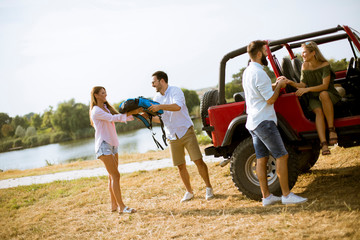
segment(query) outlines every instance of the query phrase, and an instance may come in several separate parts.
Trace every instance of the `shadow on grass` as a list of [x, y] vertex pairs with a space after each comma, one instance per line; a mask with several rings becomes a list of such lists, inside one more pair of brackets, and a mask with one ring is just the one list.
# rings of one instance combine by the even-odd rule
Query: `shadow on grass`
[[[323, 205], [325, 210], [329, 210], [330, 207], [336, 209], [341, 205], [343, 209], [349, 210], [360, 209], [360, 166], [356, 166], [352, 167], [346, 167], [344, 168], [312, 170], [309, 174], [314, 175], [315, 179], [307, 186], [305, 191], [302, 194], [307, 197], [312, 201], [317, 200], [321, 205], [317, 204], [319, 209], [321, 210]], [[304, 177], [308, 177], [306, 174]]]
[[[309, 173], [298, 178], [301, 181], [305, 181], [312, 176], [313, 180], [308, 184], [302, 183], [305, 190], [298, 195], [308, 198], [308, 202], [296, 205], [282, 205], [281, 203], [265, 207], [262, 206], [260, 202], [253, 201], [248, 199], [239, 192], [239, 194], [216, 194], [215, 200], [225, 201], [230, 198], [234, 200], [240, 204], [237, 206], [218, 205], [217, 209], [200, 209], [190, 205], [188, 209], [154, 210], [144, 210], [144, 214], [177, 215], [211, 216], [230, 215], [250, 215], [254, 214], [267, 215], [277, 214], [285, 212], [293, 213], [304, 212], [319, 212], [326, 211], [343, 212], [360, 211], [360, 165], [353, 167], [349, 167], [333, 169], [329, 169], [313, 170]], [[192, 201], [198, 201], [196, 198]]]

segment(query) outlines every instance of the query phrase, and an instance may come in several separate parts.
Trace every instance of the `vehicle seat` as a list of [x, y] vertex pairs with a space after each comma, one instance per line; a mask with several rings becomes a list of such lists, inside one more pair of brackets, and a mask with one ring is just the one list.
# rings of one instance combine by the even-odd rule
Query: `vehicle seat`
[[295, 72], [290, 59], [285, 57], [282, 60], [281, 67], [283, 71], [282, 71], [285, 77], [296, 82], [299, 82], [299, 78], [296, 77]]
[[[294, 70], [292, 66], [291, 61], [290, 59], [285, 57], [282, 60], [281, 66], [283, 75], [288, 79], [294, 81], [294, 82], [298, 82], [295, 76]], [[287, 85], [285, 89], [287, 93], [293, 92], [297, 91], [295, 90], [297, 89], [289, 85]]]
[[296, 77], [298, 80], [298, 82], [300, 82], [301, 72], [302, 65], [302, 61], [300, 59], [296, 58], [295, 57], [292, 61], [292, 65], [294, 70], [294, 73]]

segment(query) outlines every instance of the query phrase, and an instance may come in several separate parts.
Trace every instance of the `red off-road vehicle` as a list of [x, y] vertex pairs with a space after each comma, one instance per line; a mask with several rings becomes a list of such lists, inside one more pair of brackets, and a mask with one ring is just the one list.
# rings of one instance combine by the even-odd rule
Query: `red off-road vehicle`
[[[334, 106], [335, 110], [335, 125], [339, 140], [338, 145], [346, 148], [360, 145], [360, 42], [359, 33], [346, 25], [320, 31], [268, 42], [267, 48], [269, 61], [276, 77], [283, 75], [299, 83], [302, 61], [296, 58], [293, 49], [300, 51], [301, 44], [310, 41], [316, 42], [322, 49], [329, 45], [332, 49], [336, 49], [345, 52], [347, 47], [349, 63], [347, 70], [336, 72], [335, 84], [342, 87], [343, 93], [342, 100]], [[200, 108], [204, 129], [212, 139], [213, 146], [205, 148], [205, 154], [229, 159], [231, 164], [230, 168], [232, 179], [239, 191], [254, 200], [261, 200], [261, 194], [258, 180], [255, 170], [256, 158], [251, 137], [245, 126], [247, 117], [244, 107], [244, 93], [238, 93], [234, 95], [235, 102], [227, 103], [225, 97], [225, 71], [227, 62], [231, 59], [246, 54], [246, 46], [225, 55], [221, 62], [218, 90], [211, 90], [205, 93], [201, 100]], [[320, 145], [314, 121], [314, 114], [308, 111], [300, 98], [296, 96], [293, 89], [287, 87], [275, 102], [275, 109], [278, 119], [278, 126], [286, 147], [289, 153], [288, 168], [290, 189], [295, 185], [299, 173], [309, 170], [315, 163], [319, 157]], [[275, 159], [271, 156], [268, 162], [268, 180], [270, 191], [277, 195], [281, 195], [281, 191], [275, 168]], [[283, 58], [280, 64], [274, 53], [281, 49], [288, 55]]]

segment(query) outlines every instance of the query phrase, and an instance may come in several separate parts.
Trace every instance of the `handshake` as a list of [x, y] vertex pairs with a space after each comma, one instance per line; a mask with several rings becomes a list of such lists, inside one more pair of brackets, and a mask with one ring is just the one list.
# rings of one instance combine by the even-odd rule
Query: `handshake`
[[277, 87], [279, 85], [280, 88], [284, 88], [288, 85], [289, 85], [297, 89], [295, 93], [297, 96], [301, 96], [304, 94], [309, 92], [310, 91], [309, 87], [308, 89], [304, 83], [297, 83], [291, 80], [290, 80], [283, 76], [279, 76], [281, 77], [278, 77], [275, 83], [275, 86], [273, 87]]

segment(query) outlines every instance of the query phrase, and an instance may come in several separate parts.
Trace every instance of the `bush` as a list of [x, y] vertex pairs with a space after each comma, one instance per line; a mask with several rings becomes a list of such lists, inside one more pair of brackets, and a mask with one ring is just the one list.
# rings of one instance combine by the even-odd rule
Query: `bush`
[[25, 136], [28, 137], [35, 136], [36, 134], [36, 129], [33, 127], [31, 126], [27, 128]]
[[23, 142], [26, 147], [34, 147], [39, 145], [38, 138], [38, 136], [32, 136], [25, 138]]
[[18, 125], [15, 132], [15, 136], [20, 137], [24, 137], [25, 135], [25, 130], [22, 126]]
[[192, 118], [193, 117], [198, 118], [202, 117], [200, 115], [200, 106], [194, 106], [190, 114]]
[[206, 135], [197, 135], [197, 140], [200, 145], [206, 145], [211, 143], [212, 141], [210, 137]]
[[55, 143], [67, 141], [72, 139], [71, 138], [67, 133], [62, 132], [58, 132], [54, 134], [51, 137], [51, 143]]
[[77, 130], [73, 135], [73, 138], [76, 139], [81, 139], [85, 138], [92, 137], [94, 136], [95, 132], [94, 128], [90, 127], [92, 128], [81, 129]]
[[52, 143], [50, 142], [51, 138], [51, 135], [47, 134], [41, 134], [43, 135], [39, 135], [38, 138], [38, 144], [41, 145], [46, 145]]
[[6, 140], [8, 141], [4, 141], [0, 142], [0, 152], [4, 152], [7, 151], [12, 148], [13, 144], [14, 141], [12, 140]]
[[12, 147], [14, 148], [23, 146], [23, 144], [22, 139], [18, 138], [19, 139], [15, 139], [13, 142], [13, 146]]

